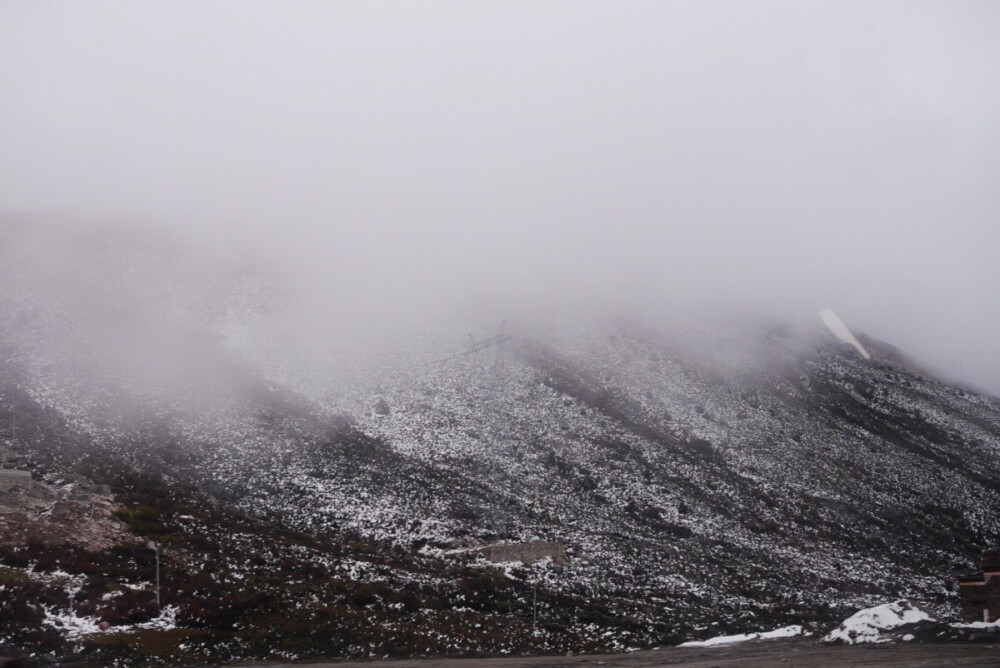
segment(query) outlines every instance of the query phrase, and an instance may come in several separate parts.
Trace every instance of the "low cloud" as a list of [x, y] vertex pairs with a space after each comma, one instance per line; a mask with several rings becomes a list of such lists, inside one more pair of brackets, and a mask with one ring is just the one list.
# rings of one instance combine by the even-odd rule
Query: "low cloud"
[[139, 228], [166, 227], [209, 254], [259, 259], [358, 335], [477, 313], [487, 322], [539, 313], [642, 312], [656, 316], [744, 311], [817, 324], [820, 309], [830, 305], [853, 330], [885, 339], [945, 372], [1000, 393], [1000, 290], [995, 255], [1000, 245], [1000, 207], [994, 176], [1000, 169], [1000, 53], [1000, 12], [993, 3], [766, 3], [747, 8], [725, 3], [547, 3], [543, 5], [424, 3], [406, 5], [236, 2], [55, 5], [9, 2], [0, 12], [0, 210], [74, 212], [82, 221], [105, 215]]

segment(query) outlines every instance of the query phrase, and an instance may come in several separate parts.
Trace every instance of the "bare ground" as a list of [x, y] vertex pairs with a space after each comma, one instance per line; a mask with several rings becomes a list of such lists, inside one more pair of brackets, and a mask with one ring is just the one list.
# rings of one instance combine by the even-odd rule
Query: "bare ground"
[[113, 513], [118, 506], [108, 488], [92, 484], [79, 476], [67, 476], [73, 483], [60, 486], [49, 485], [33, 480], [0, 491], [0, 545], [24, 546], [34, 540], [53, 547], [68, 544], [94, 551], [106, 550], [117, 544], [140, 542]]
[[[708, 648], [669, 648], [624, 654], [476, 659], [379, 660], [356, 662], [312, 663], [309, 668], [430, 668], [436, 666], [447, 668], [584, 668], [602, 666], [606, 668], [656, 668], [662, 666], [685, 666], [691, 668], [727, 668], [732, 667], [767, 668], [784, 665], [808, 668], [842, 667], [851, 668], [912, 667], [917, 668], [944, 667], [1000, 667], [1000, 645], [966, 643], [827, 646], [808, 639], [751, 641], [734, 645]], [[255, 664], [255, 668], [287, 668], [288, 664]]]

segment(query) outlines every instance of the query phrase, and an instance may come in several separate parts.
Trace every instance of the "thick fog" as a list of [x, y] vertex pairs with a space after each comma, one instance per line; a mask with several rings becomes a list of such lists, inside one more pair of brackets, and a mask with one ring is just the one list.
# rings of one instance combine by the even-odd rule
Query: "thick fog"
[[659, 318], [740, 311], [818, 325], [820, 310], [831, 306], [852, 329], [887, 340], [932, 367], [1000, 393], [1000, 5], [993, 2], [634, 2], [411, 2], [91, 2], [59, 3], [7, 0], [0, 5], [0, 211], [110, 219], [139, 228], [167, 227], [208, 253], [259, 261], [310, 294], [307, 299], [357, 331], [403, 329], [437, 319], [518, 320], [537, 314], [644, 313]]

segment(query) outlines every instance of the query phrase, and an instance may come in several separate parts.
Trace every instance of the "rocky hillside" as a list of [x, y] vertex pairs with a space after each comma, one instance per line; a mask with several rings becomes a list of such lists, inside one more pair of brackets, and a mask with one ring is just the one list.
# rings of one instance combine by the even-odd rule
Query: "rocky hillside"
[[[270, 658], [617, 650], [796, 624], [834, 625], [856, 610], [897, 598], [915, 599], [946, 619], [958, 613], [953, 573], [974, 567], [982, 548], [1000, 542], [1000, 400], [935, 378], [883, 342], [862, 339], [873, 359], [862, 359], [824, 334], [742, 322], [669, 330], [619, 322], [570, 331], [510, 322], [510, 339], [472, 351], [461, 337], [400, 354], [360, 356], [325, 350], [262, 356], [275, 345], [278, 290], [250, 272], [200, 267], [184, 254], [141, 239], [46, 234], [7, 225], [0, 250], [0, 433], [25, 468], [53, 494], [73, 476], [106, 487], [105, 516], [124, 531], [111, 545], [67, 542], [63, 533], [39, 531], [0, 547], [0, 604], [12, 611], [0, 624], [0, 652], [50, 652], [99, 665]], [[497, 541], [555, 545], [559, 556], [530, 564], [489, 562]], [[152, 539], [164, 545], [161, 608], [155, 606]]]

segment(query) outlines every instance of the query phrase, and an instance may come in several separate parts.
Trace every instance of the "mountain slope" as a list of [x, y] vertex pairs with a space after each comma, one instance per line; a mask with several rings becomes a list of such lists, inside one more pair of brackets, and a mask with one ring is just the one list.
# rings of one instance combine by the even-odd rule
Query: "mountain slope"
[[[337, 616], [360, 615], [384, 631], [358, 630], [331, 644], [307, 633], [285, 654], [262, 630], [252, 643], [232, 641], [227, 654], [187, 654], [196, 657], [364, 655], [376, 644], [390, 653], [539, 651], [623, 648], [806, 621], [831, 622], [889, 598], [918, 598], [947, 615], [956, 611], [952, 572], [973, 567], [981, 549], [1000, 540], [1000, 400], [935, 380], [886, 344], [865, 338], [871, 361], [821, 335], [736, 323], [669, 332], [616, 322], [576, 332], [522, 328], [504, 345], [466, 354], [454, 343], [365, 365], [347, 381], [323, 373], [328, 359], [262, 358], [260, 341], [275, 329], [261, 295], [275, 294], [254, 277], [194, 267], [179, 253], [132, 252], [131, 242], [111, 241], [42, 271], [22, 262], [24, 244], [6, 244], [0, 319], [3, 330], [0, 424], [17, 424], [6, 440], [38, 478], [53, 482], [71, 472], [110, 486], [122, 505], [121, 517], [139, 536], [169, 537], [179, 565], [225, 564], [220, 596], [242, 597], [249, 586], [277, 592], [286, 581], [313, 578], [319, 589], [286, 594], [296, 610], [340, 600]], [[495, 570], [468, 552], [474, 571], [458, 569], [447, 553], [499, 540], [550, 540], [566, 546], [569, 564]], [[175, 590], [179, 629], [211, 628], [237, 639], [268, 624], [245, 608], [227, 622], [207, 622], [213, 596]], [[414, 596], [406, 609], [439, 616], [433, 631], [447, 642], [421, 646], [421, 624], [392, 613], [406, 590]], [[545, 629], [542, 637], [525, 632], [527, 593], [534, 582], [541, 585]], [[25, 546], [9, 546], [1, 563], [24, 565]], [[142, 578], [141, 554], [118, 574]], [[57, 640], [9, 636], [24, 647]], [[387, 641], [390, 626], [403, 635]]]

